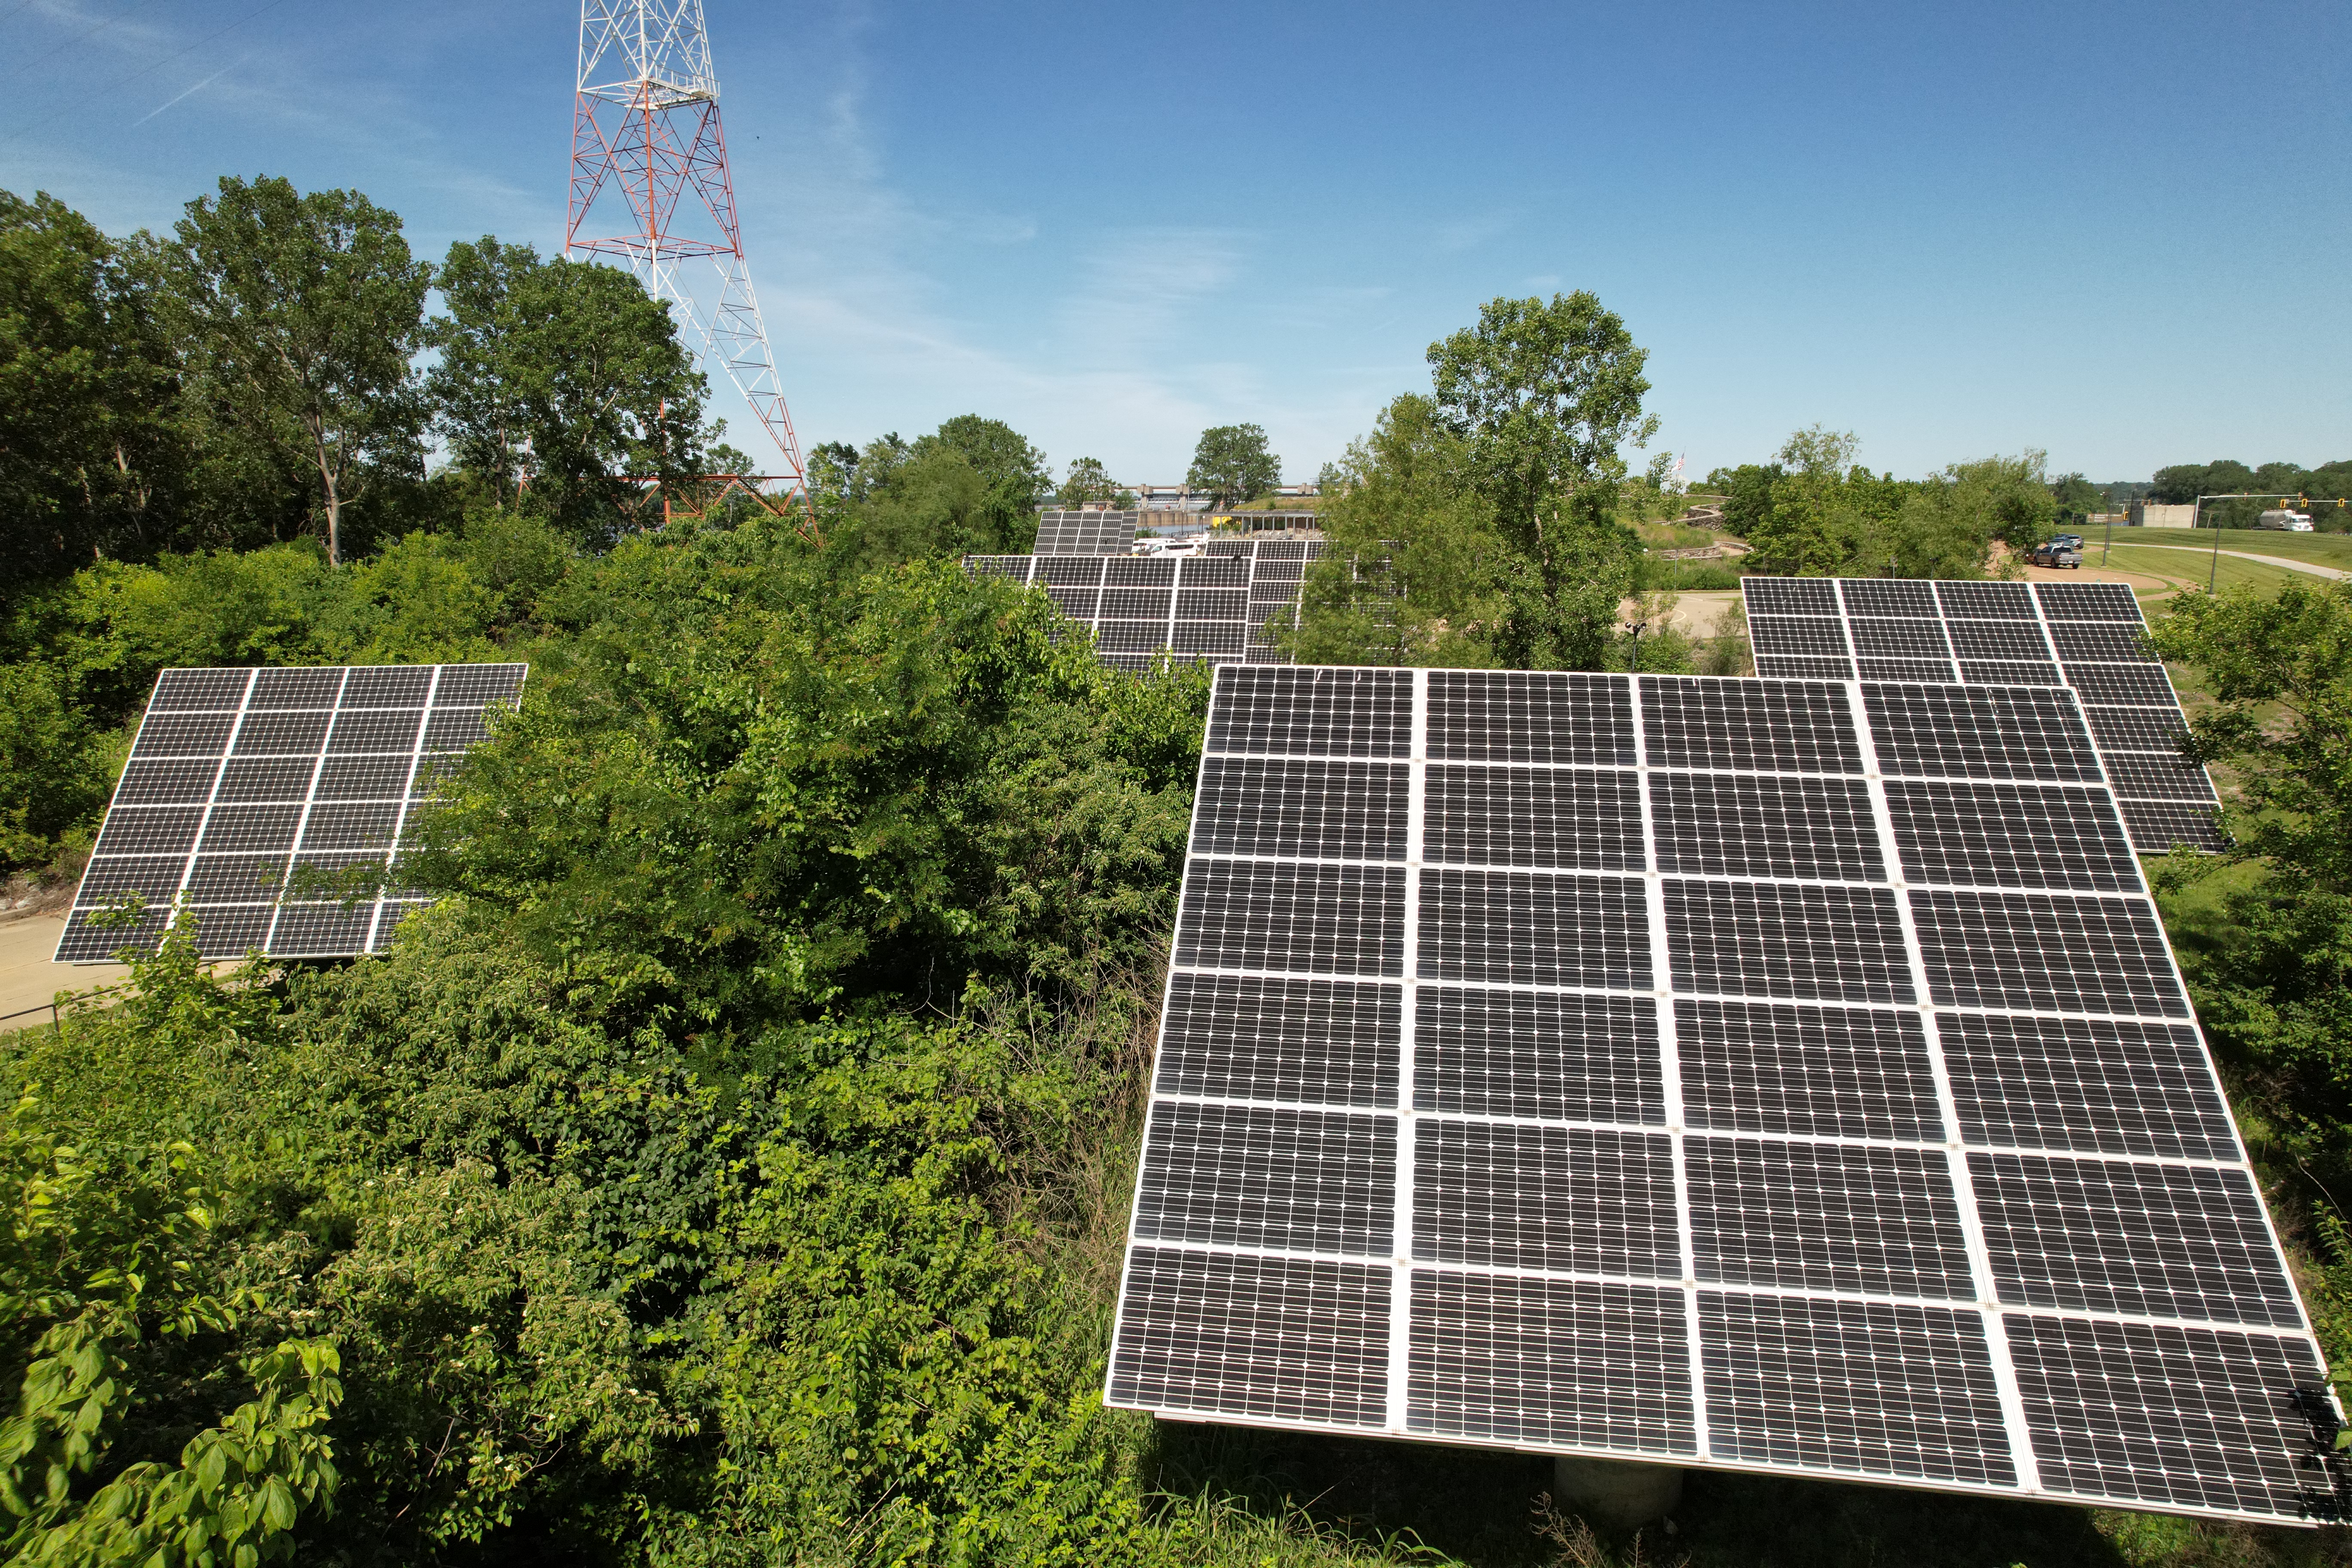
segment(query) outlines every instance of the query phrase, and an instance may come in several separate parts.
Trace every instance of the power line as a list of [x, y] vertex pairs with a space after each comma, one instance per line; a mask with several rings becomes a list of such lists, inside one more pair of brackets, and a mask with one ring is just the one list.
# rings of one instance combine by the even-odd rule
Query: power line
[[[286, 0], [266, 0], [266, 3], [199, 39], [100, 87], [92, 96], [110, 92], [179, 59], [284, 4]], [[12, 142], [45, 121], [37, 119], [0, 137], [0, 146]], [[144, 1], [134, 0], [134, 5]]]
[[7, 79], [12, 80], [34, 69], [64, 50], [85, 41], [139, 8], [146, 0], [132, 0], [131, 5], [97, 23], [80, 34], [68, 39], [20, 68]]

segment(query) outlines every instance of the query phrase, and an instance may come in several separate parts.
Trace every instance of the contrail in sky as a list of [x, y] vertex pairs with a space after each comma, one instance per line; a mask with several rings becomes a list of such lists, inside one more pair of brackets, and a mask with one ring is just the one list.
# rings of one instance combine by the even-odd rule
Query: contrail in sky
[[143, 124], [173, 106], [215, 81], [250, 58], [249, 54], [234, 61], [168, 100], [132, 123], [132, 128]]

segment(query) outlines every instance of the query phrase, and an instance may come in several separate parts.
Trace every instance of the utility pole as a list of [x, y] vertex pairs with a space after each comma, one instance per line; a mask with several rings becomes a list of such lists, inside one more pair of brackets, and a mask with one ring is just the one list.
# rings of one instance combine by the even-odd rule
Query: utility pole
[[[2299, 501], [2304, 499], [2299, 492], [2275, 492], [2272, 493], [2230, 492], [2197, 496], [2192, 512], [2192, 530], [2201, 526], [2201, 510], [2203, 502], [2208, 500], [2238, 499], [2270, 500], [2294, 500]], [[2221, 529], [2217, 522], [2209, 576], [2209, 594], [2217, 592], [2219, 560]]]
[[[703, 365], [717, 359], [766, 430], [783, 460], [780, 478], [807, 495], [805, 468], [745, 258], [700, 0], [582, 0], [565, 255], [604, 257], [630, 268], [652, 295], [666, 301]], [[813, 494], [808, 496], [810, 527], [816, 525]]]

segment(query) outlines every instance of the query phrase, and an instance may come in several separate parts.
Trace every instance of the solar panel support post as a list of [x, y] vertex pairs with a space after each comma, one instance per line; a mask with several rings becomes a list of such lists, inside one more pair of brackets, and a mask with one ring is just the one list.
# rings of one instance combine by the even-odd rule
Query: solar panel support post
[[1610, 1534], [1664, 1520], [1681, 1500], [1685, 1473], [1682, 1467], [1575, 1456], [1559, 1456], [1554, 1464], [1554, 1507], [1576, 1513], [1589, 1524]]

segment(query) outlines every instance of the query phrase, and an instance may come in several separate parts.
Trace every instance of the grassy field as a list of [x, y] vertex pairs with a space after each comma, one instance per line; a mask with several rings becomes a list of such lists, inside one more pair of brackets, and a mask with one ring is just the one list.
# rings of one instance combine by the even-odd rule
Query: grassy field
[[[2228, 529], [2220, 531], [2220, 549], [2306, 562], [2352, 571], [2352, 534], [2299, 534], [2268, 531]], [[2114, 541], [2119, 550], [2126, 544], [2181, 550], [2194, 548], [2210, 552], [2215, 544], [2215, 531], [2165, 531], [2117, 530]], [[2099, 548], [2103, 536], [2095, 531], [2088, 536], [2087, 546], [2092, 552]]]
[[[2085, 566], [2160, 578], [2179, 587], [2205, 587], [2212, 566], [2210, 557], [2183, 550], [2118, 543], [2104, 555], [2095, 542], [2085, 552]], [[2222, 591], [2243, 585], [2264, 593], [2274, 592], [2283, 583], [2300, 575], [2289, 568], [2247, 561], [2224, 554], [2219, 563], [2217, 588]]]

